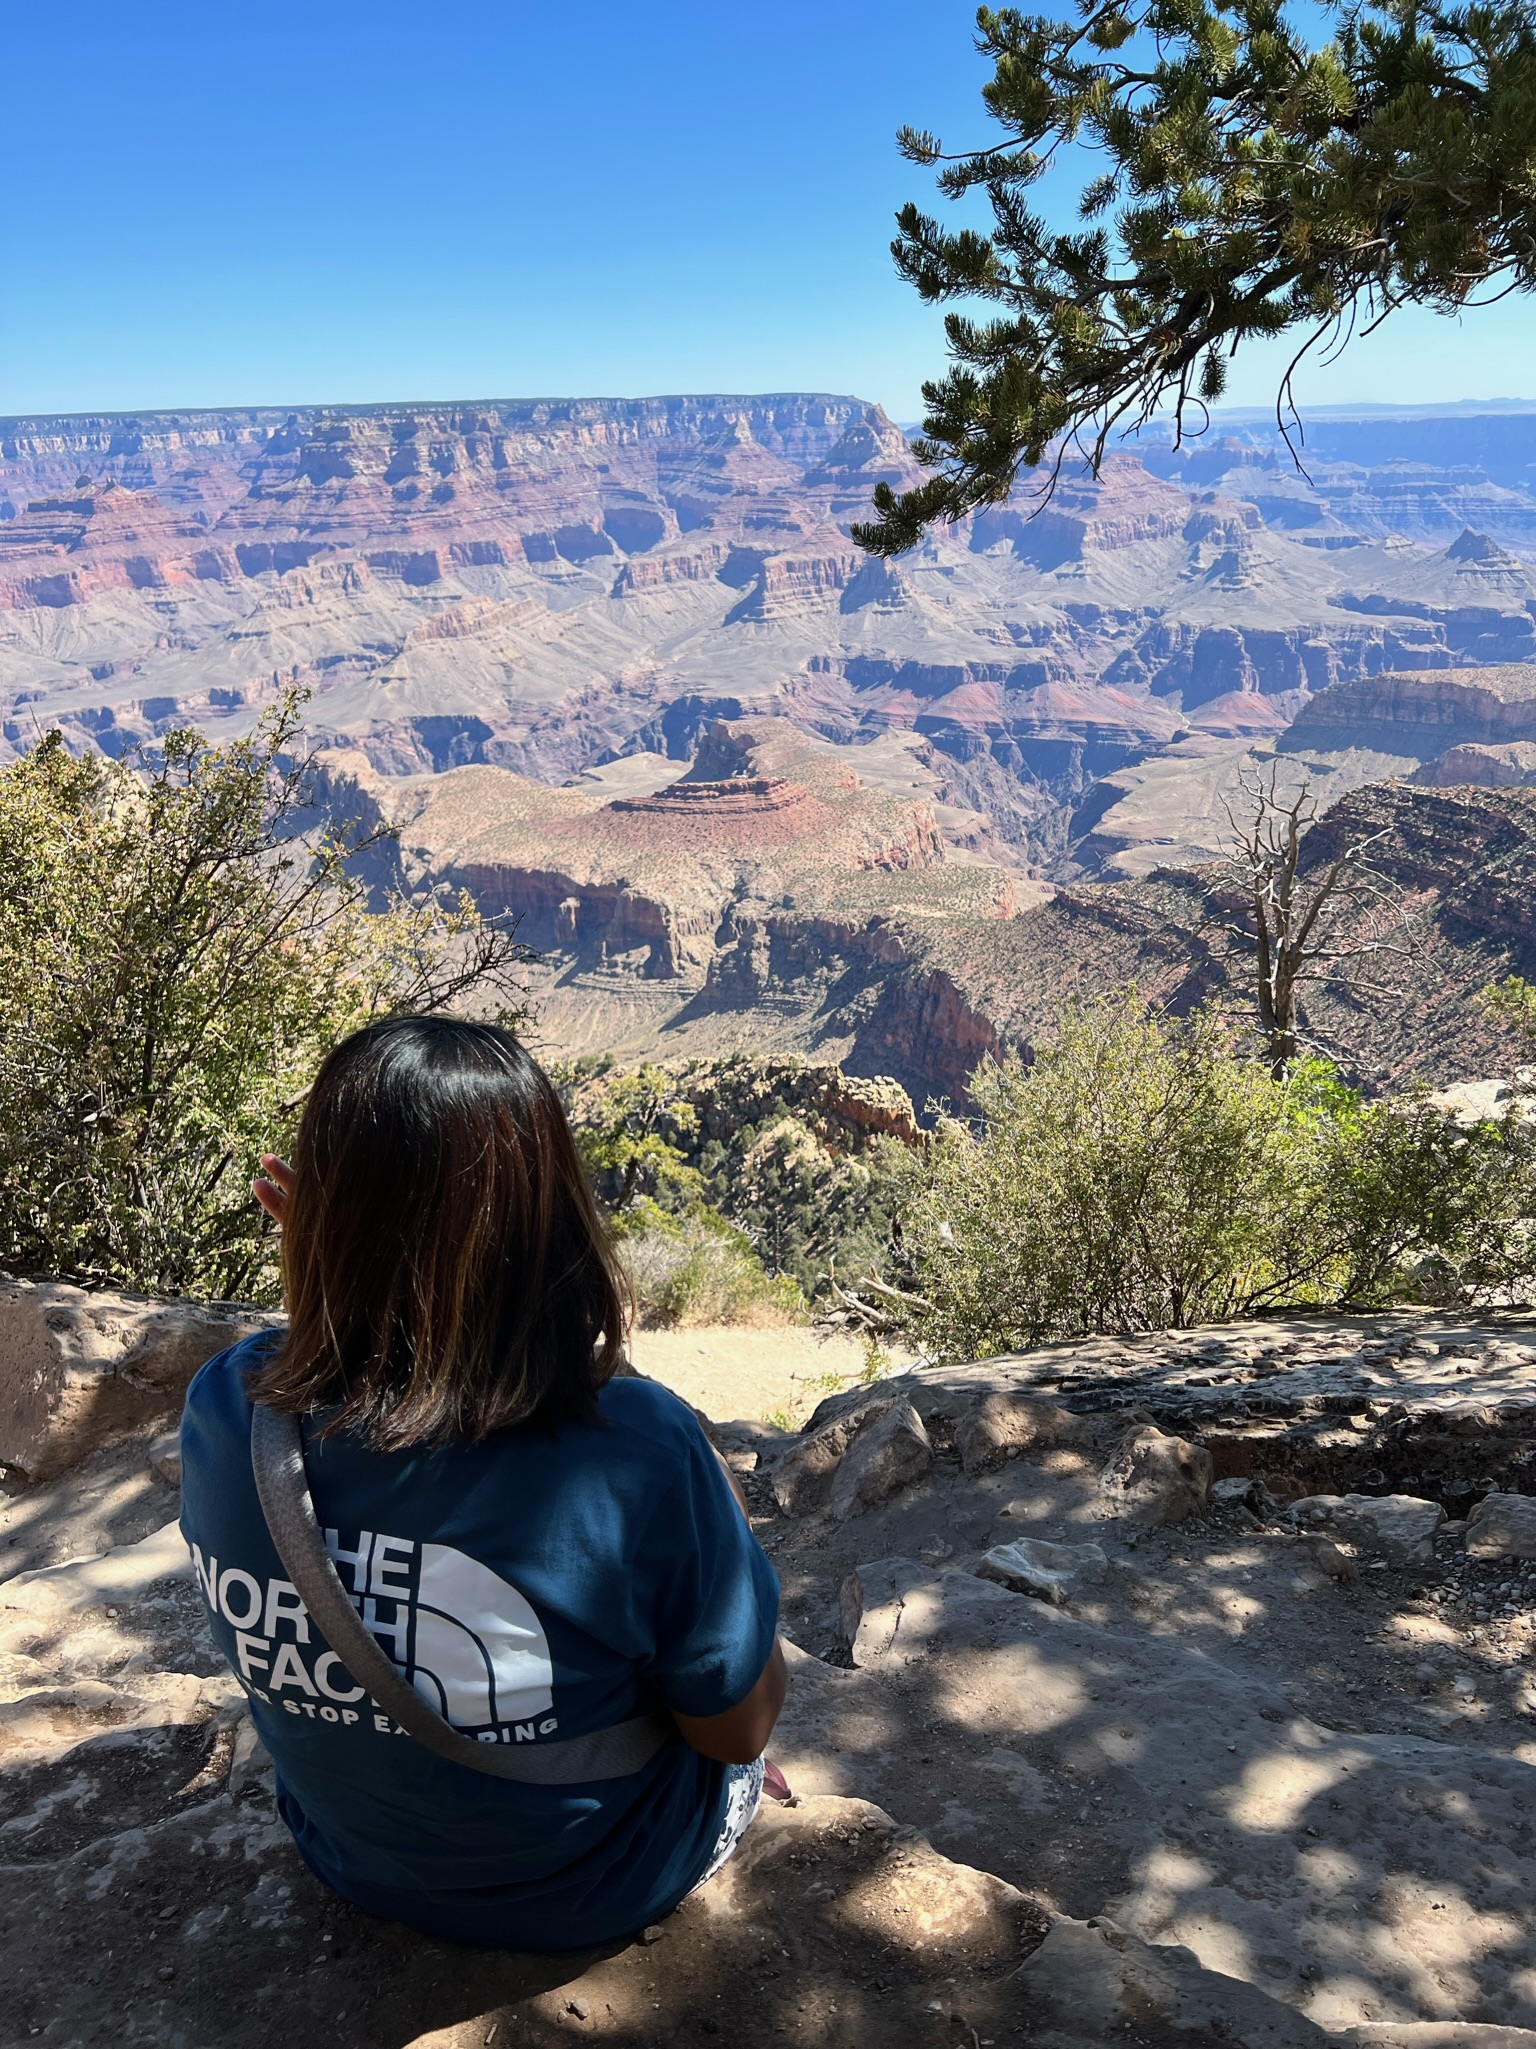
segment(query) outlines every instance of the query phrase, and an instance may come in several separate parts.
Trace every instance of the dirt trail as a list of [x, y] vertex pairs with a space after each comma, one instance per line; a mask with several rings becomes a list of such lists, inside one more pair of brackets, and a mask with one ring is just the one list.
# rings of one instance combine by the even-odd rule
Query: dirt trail
[[[630, 1349], [636, 1370], [663, 1383], [713, 1419], [778, 1420], [798, 1426], [826, 1395], [861, 1382], [868, 1369], [868, 1351], [848, 1336], [789, 1326], [710, 1328], [636, 1332]], [[882, 1363], [884, 1371], [901, 1370], [912, 1363], [911, 1354], [887, 1352]]]

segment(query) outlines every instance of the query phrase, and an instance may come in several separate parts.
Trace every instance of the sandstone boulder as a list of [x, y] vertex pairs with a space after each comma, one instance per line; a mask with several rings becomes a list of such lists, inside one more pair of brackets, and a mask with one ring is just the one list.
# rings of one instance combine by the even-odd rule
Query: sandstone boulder
[[825, 1424], [807, 1431], [793, 1442], [774, 1467], [773, 1490], [780, 1509], [787, 1515], [807, 1515], [827, 1506], [832, 1483], [846, 1450], [864, 1423], [884, 1413], [890, 1401], [872, 1398]]
[[[798, 1443], [797, 1435], [760, 1419], [740, 1419], [724, 1422], [710, 1421], [711, 1440], [724, 1454], [743, 1453], [756, 1454], [760, 1468], [781, 1456]], [[633, 1373], [635, 1369], [626, 1362], [627, 1370]]]
[[1467, 1519], [1466, 1548], [1468, 1556], [1478, 1558], [1517, 1557], [1536, 1558], [1536, 1497], [1499, 1492], [1489, 1494], [1473, 1508]]
[[[551, 2049], [582, 2036], [612, 2044], [762, 2049], [781, 2042], [831, 2049], [968, 2049], [1017, 2035], [1010, 2003], [1013, 1973], [1050, 1924], [1044, 1909], [999, 1877], [938, 1853], [925, 1838], [864, 1799], [809, 1794], [794, 1808], [765, 1805], [726, 1865], [636, 1943], [569, 1955], [564, 1970], [543, 1968], [551, 1959], [497, 1958], [491, 1999], [458, 1981], [438, 2007], [474, 2016], [419, 2034], [398, 2025], [389, 2039], [409, 2049], [482, 2049], [509, 2044]], [[339, 2030], [326, 2041], [362, 2041]], [[509, 1968], [524, 1979], [507, 1986]]]
[[1341, 1551], [1335, 1543], [1319, 1532], [1306, 1535], [1297, 1540], [1296, 1551], [1298, 1562], [1305, 1568], [1309, 1567], [1329, 1579], [1342, 1583], [1355, 1582], [1359, 1577], [1359, 1569], [1354, 1560]]
[[1232, 1476], [1216, 1480], [1210, 1489], [1210, 1499], [1213, 1505], [1220, 1507], [1253, 1507], [1260, 1487], [1252, 1476]]
[[1446, 1517], [1439, 1502], [1406, 1495], [1371, 1497], [1353, 1494], [1347, 1496], [1311, 1495], [1293, 1502], [1286, 1517], [1302, 1530], [1320, 1530], [1366, 1547], [1393, 1564], [1403, 1565], [1430, 1562], [1434, 1556], [1434, 1536]]
[[9, 1281], [0, 1286], [0, 1463], [15, 1467], [33, 1481], [67, 1469], [116, 1432], [177, 1414], [187, 1384], [200, 1365], [220, 1350], [282, 1320], [274, 1313], [237, 1305], [155, 1300], [112, 1293], [93, 1293], [67, 1284]]
[[921, 1420], [910, 1403], [899, 1400], [859, 1430], [834, 1475], [828, 1501], [833, 1515], [842, 1522], [889, 1498], [925, 1473], [933, 1463], [933, 1448]]
[[1107, 1556], [1098, 1544], [1067, 1545], [1023, 1538], [987, 1550], [977, 1568], [977, 1575], [1062, 1606], [1083, 1587], [1103, 1582], [1107, 1568]]
[[797, 1441], [775, 1467], [773, 1485], [778, 1504], [786, 1514], [802, 1515], [826, 1509], [843, 1521], [889, 1497], [932, 1466], [933, 1450], [923, 1423], [911, 1403], [903, 1399], [871, 1399]]
[[1177, 1436], [1167, 1436], [1154, 1425], [1143, 1425], [1132, 1432], [1121, 1444], [1100, 1478], [1101, 1495], [1111, 1512], [1151, 1526], [1180, 1522], [1205, 1504], [1211, 1487], [1213, 1464], [1210, 1452]]
[[770, 1903], [782, 1914], [804, 1883], [793, 1874], [800, 1858], [825, 1853], [857, 1834], [866, 1848], [885, 1852], [855, 1887], [828, 1889], [825, 1913], [851, 1944], [902, 1955], [910, 1968], [949, 1972], [967, 1969], [993, 1971], [1017, 1960], [1034, 1935], [1038, 1913], [1017, 1889], [994, 1875], [941, 1857], [917, 1832], [899, 1827], [886, 1812], [862, 1799], [810, 1795], [796, 1809], [765, 1804], [728, 1865], [697, 1897], [709, 1919], [759, 1918]]
[[1149, 2038], [1164, 2046], [1187, 2040], [1191, 2049], [1218, 2042], [1232, 2049], [1322, 2049], [1335, 2039], [1307, 2018], [1246, 1982], [1204, 1969], [1191, 1950], [1181, 1945], [1149, 1945], [1103, 1917], [1091, 1922], [1058, 1919], [1043, 1943], [1009, 1981], [1021, 2012], [1029, 2012], [1031, 2049], [1103, 2049], [1104, 2043]]
[[1086, 1421], [1060, 1405], [1040, 1398], [994, 1391], [981, 1397], [957, 1422], [954, 1438], [966, 1473], [981, 1473], [1002, 1462], [1011, 1453], [1083, 1442], [1089, 1433]]

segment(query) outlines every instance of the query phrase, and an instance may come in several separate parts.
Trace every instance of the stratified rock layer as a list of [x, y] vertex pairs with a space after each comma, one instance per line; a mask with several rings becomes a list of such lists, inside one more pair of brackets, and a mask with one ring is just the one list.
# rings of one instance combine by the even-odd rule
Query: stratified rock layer
[[[0, 750], [24, 746], [38, 719], [59, 723], [71, 741], [119, 751], [179, 720], [236, 733], [288, 682], [312, 688], [316, 729], [359, 747], [388, 775], [486, 762], [552, 782], [643, 748], [684, 759], [712, 718], [771, 714], [831, 739], [901, 751], [970, 842], [1003, 844], [1028, 861], [1135, 869], [1139, 850], [1211, 851], [1219, 788], [1251, 744], [1273, 741], [1312, 694], [1411, 672], [1509, 667], [1536, 657], [1536, 579], [1518, 552], [1536, 542], [1536, 506], [1523, 471], [1513, 488], [1465, 466], [1375, 467], [1299, 480], [1267, 450], [1219, 442], [1191, 460], [1155, 448], [1110, 453], [1097, 480], [1066, 473], [1045, 507], [1028, 494], [937, 534], [898, 563], [872, 562], [849, 539], [877, 484], [918, 480], [903, 437], [876, 405], [835, 394], [769, 394], [11, 420], [0, 424]], [[1394, 710], [1385, 753], [1415, 754]], [[1494, 461], [1484, 419], [1459, 426]], [[1139, 815], [1150, 776], [1162, 820]], [[1325, 717], [1312, 745], [1341, 744]]]

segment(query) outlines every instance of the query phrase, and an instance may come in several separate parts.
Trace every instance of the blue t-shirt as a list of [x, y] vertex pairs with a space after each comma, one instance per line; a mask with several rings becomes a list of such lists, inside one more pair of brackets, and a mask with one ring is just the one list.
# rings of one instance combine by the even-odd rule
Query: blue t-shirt
[[[378, 1455], [350, 1435], [321, 1440], [306, 1429], [306, 1463], [318, 1518], [339, 1573], [369, 1629], [421, 1694], [466, 1733], [534, 1743], [594, 1732], [660, 1706], [703, 1717], [730, 1710], [753, 1688], [771, 1653], [779, 1603], [776, 1580], [693, 1413], [661, 1386], [623, 1377], [602, 1390], [599, 1421], [549, 1431], [533, 1426], [450, 1447]], [[526, 1785], [481, 1775], [429, 1752], [376, 1707], [320, 1636], [287, 1578], [267, 1531], [250, 1470], [247, 1377], [277, 1340], [266, 1332], [211, 1359], [191, 1382], [182, 1423], [183, 1526], [218, 1645], [247, 1691], [256, 1728], [275, 1762], [279, 1808], [311, 1870], [362, 1907], [459, 1941], [529, 1949], [580, 1947], [631, 1934], [669, 1909], [705, 1871], [726, 1807], [726, 1768], [670, 1741], [637, 1775], [573, 1787]]]

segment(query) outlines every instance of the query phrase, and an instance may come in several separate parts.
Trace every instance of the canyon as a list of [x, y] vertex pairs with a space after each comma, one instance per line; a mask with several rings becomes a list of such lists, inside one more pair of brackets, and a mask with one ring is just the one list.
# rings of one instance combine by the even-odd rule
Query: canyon
[[[1411, 917], [1411, 946], [1389, 975], [1310, 992], [1308, 1034], [1371, 1090], [1511, 1073], [1530, 1049], [1480, 1001], [1490, 981], [1536, 967], [1536, 416], [1400, 416], [1318, 422], [1301, 477], [1255, 426], [1115, 455], [1099, 480], [977, 516], [892, 565], [863, 558], [848, 538], [875, 481], [913, 478], [903, 433], [859, 399], [791, 395], [296, 410], [0, 422], [0, 768], [52, 728], [73, 748], [127, 756], [181, 724], [237, 739], [290, 687], [305, 690], [317, 805], [386, 834], [362, 856], [377, 893], [465, 889], [533, 946], [531, 1035], [544, 1053], [709, 1059], [747, 1050], [830, 1121], [918, 1141], [911, 1115], [962, 1102], [977, 1060], [1047, 1035], [1062, 1003], [1133, 985], [1176, 1011], [1247, 987], [1218, 856], [1248, 777], [1317, 798], [1304, 873], [1361, 844]], [[1317, 1315], [1063, 1344], [951, 1366], [868, 1357], [803, 1379], [827, 1397], [801, 1430], [718, 1407], [707, 1424], [780, 1576], [793, 1691], [774, 1743], [798, 1801], [768, 1809], [720, 1877], [634, 1943], [563, 1959], [468, 1951], [377, 1922], [323, 1891], [297, 1860], [239, 1684], [218, 1665], [178, 1525], [176, 1413], [190, 1371], [269, 1312], [6, 1279], [0, 1291], [0, 1900], [15, 1931], [10, 2040], [488, 2049], [504, 2043], [868, 2043], [1534, 2049], [1532, 1652], [1536, 1649], [1536, 1319], [1519, 1307]]]
[[[1390, 783], [1393, 830], [1406, 846], [1472, 812], [1523, 832], [1519, 795], [1536, 774], [1536, 413], [1376, 413], [1315, 423], [1301, 470], [1261, 427], [1233, 419], [1180, 449], [1150, 437], [1037, 503], [1023, 490], [889, 563], [864, 556], [849, 538], [877, 483], [917, 477], [904, 435], [877, 406], [850, 396], [782, 394], [261, 410], [0, 421], [0, 762], [56, 727], [70, 746], [122, 754], [181, 724], [239, 737], [286, 688], [304, 689], [318, 774], [334, 800], [399, 829], [399, 856], [382, 882], [466, 885], [540, 948], [540, 1026], [559, 1051], [714, 1053], [757, 1042], [895, 1075], [919, 1095], [955, 1096], [980, 1054], [1026, 1040], [1061, 993], [1147, 976], [1177, 954], [1184, 995], [1221, 977], [1183, 913], [1230, 829], [1227, 813], [1256, 767], [1345, 807]], [[1524, 962], [1524, 918], [1485, 930], [1447, 870], [1430, 921], [1457, 1017], [1477, 977]], [[1486, 1035], [1433, 1023], [1422, 999], [1375, 1063], [1392, 1074], [1431, 1054], [1483, 1053]]]
[[[813, 1056], [857, 1076], [895, 1078], [920, 1105], [963, 1101], [977, 1061], [1049, 1035], [1062, 1005], [1130, 987], [1180, 1013], [1210, 998], [1244, 1001], [1253, 971], [1248, 951], [1232, 939], [1232, 879], [1213, 866], [1156, 865], [1143, 874], [1046, 882], [948, 843], [922, 790], [865, 787], [853, 766], [862, 753], [807, 736], [784, 719], [716, 721], [686, 772], [656, 754], [631, 755], [558, 789], [485, 765], [402, 779], [381, 778], [358, 751], [325, 755], [338, 808], [388, 823], [393, 834], [378, 879], [392, 889], [468, 888], [488, 914], [511, 914], [538, 955], [532, 974], [533, 1038], [554, 1057], [714, 1059], [736, 1053]], [[1304, 878], [1349, 846], [1369, 844], [1373, 870], [1404, 907], [1402, 943], [1382, 970], [1309, 988], [1308, 1037], [1368, 1088], [1451, 1082], [1507, 1071], [1528, 1057], [1520, 1034], [1488, 1013], [1482, 992], [1508, 973], [1536, 979], [1536, 788], [1423, 785], [1405, 776], [1349, 783], [1341, 764], [1381, 765], [1375, 750], [1341, 748], [1308, 764], [1323, 789], [1331, 772], [1347, 783], [1305, 841]], [[1296, 756], [1268, 755], [1276, 775], [1296, 773]]]

